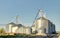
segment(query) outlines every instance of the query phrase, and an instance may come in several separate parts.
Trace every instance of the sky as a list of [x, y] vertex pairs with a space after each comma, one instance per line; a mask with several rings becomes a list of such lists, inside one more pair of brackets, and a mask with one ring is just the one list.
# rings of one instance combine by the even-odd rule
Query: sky
[[[60, 0], [0, 0], [0, 24], [8, 24], [10, 22], [16, 22], [16, 18], [15, 18], [18, 14], [18, 18], [19, 16], [18, 22], [21, 23], [26, 26], [31, 26], [33, 22], [35, 17], [38, 12], [39, 9], [42, 9], [44, 13], [46, 13], [47, 18], [53, 22], [55, 24], [57, 32], [58, 31], [60, 31]], [[0, 26], [4, 26], [2, 25], [0, 25]]]

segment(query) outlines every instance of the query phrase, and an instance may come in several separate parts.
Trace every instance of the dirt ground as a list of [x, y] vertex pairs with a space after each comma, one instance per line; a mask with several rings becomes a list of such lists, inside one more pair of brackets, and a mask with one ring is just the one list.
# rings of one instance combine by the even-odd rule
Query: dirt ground
[[60, 33], [59, 36], [58, 38], [60, 38]]

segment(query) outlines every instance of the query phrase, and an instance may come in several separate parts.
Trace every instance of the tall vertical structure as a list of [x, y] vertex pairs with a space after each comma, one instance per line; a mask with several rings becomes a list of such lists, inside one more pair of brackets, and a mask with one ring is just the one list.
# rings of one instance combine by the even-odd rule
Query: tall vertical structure
[[40, 8], [39, 10], [38, 14], [39, 12], [39, 17], [42, 17], [43, 15], [42, 10]]
[[18, 24], [18, 14], [16, 17], [16, 24]]

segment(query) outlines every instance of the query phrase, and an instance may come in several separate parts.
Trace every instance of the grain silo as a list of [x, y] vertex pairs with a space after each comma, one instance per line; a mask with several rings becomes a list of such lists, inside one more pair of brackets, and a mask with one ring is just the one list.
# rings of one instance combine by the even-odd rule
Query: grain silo
[[40, 17], [36, 18], [32, 26], [32, 33], [34, 33], [38, 35], [43, 34], [52, 34], [53, 30], [55, 33], [55, 26], [51, 21], [47, 19], [45, 15], [42, 14], [42, 10], [39, 11]]

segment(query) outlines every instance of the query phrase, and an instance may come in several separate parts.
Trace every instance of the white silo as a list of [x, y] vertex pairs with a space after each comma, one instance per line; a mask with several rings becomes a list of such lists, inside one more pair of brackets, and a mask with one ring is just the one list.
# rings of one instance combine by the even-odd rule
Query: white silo
[[[43, 16], [42, 10], [39, 10], [39, 17], [37, 19], [35, 19], [33, 27], [32, 27], [33, 29], [32, 29], [32, 32], [33, 30], [37, 31], [37, 34], [43, 34], [46, 33], [47, 27], [48, 27], [48, 22], [47, 19]], [[34, 28], [33, 27], [34, 27]]]
[[26, 34], [31, 34], [31, 28], [30, 27], [26, 27]]
[[12, 22], [8, 24], [7, 23], [6, 30], [7, 28], [7, 33], [11, 33], [12, 32], [12, 28], [15, 24]]
[[38, 25], [37, 30], [39, 34], [44, 33], [46, 33], [46, 27], [48, 22], [46, 21], [48, 20], [43, 17], [39, 17], [41, 18], [37, 20], [38, 24], [37, 23], [37, 27]]

